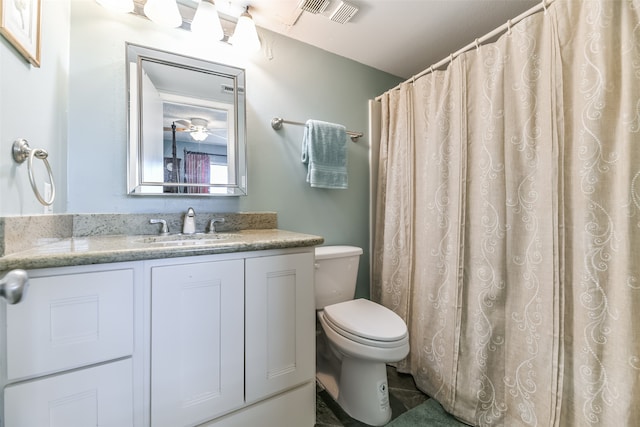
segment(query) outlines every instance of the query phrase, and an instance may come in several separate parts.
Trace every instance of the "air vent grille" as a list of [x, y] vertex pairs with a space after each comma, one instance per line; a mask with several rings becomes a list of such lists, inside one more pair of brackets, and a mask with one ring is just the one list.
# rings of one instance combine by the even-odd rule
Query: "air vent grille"
[[[221, 84], [221, 88], [223, 93], [227, 93], [232, 94], [234, 93], [234, 86], [227, 85], [223, 84]], [[237, 89], [240, 94], [244, 93], [244, 88], [241, 87]]]
[[302, 0], [299, 5], [299, 8], [305, 11], [315, 14], [321, 13], [325, 11], [329, 4], [331, 0]]
[[345, 24], [347, 22], [358, 12], [358, 8], [352, 4], [343, 1], [333, 13], [330, 17], [331, 21], [337, 22], [341, 24]]

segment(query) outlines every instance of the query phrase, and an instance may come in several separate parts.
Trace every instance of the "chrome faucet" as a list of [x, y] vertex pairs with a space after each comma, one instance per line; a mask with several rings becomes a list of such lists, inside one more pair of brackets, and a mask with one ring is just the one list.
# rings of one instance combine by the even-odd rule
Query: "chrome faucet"
[[225, 222], [225, 219], [223, 218], [217, 218], [213, 217], [209, 222], [208, 233], [213, 234], [215, 234], [217, 231], [215, 227], [215, 224], [221, 224]]
[[183, 230], [183, 234], [194, 234], [195, 232], [195, 211], [190, 207], [187, 211], [184, 217]]
[[169, 234], [169, 229], [166, 220], [162, 219], [151, 219], [150, 218], [149, 223], [154, 224], [161, 224], [161, 228], [159, 234], [163, 236]]

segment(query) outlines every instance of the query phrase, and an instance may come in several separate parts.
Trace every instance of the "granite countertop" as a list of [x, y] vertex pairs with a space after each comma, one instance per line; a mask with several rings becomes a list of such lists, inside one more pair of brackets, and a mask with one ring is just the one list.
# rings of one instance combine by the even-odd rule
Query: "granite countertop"
[[315, 246], [323, 243], [324, 239], [318, 236], [274, 229], [252, 229], [218, 233], [220, 238], [213, 240], [210, 235], [203, 234], [201, 238], [207, 242], [187, 243], [181, 241], [148, 243], [150, 235], [104, 235], [47, 239], [42, 239], [30, 248], [0, 257], [0, 271], [17, 268], [28, 269], [131, 261], [153, 259], [274, 249]]

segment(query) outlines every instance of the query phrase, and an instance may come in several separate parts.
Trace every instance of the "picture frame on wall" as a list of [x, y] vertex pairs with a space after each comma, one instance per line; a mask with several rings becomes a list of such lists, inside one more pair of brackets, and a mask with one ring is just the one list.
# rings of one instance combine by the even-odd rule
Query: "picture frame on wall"
[[41, 43], [41, 0], [0, 0], [0, 32], [25, 59], [35, 67], [40, 67]]

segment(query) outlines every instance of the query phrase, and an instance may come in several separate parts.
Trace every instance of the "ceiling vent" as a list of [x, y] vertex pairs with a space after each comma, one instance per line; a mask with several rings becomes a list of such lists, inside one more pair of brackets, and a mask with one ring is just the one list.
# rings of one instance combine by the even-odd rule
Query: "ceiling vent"
[[330, 17], [330, 20], [337, 22], [341, 24], [345, 24], [347, 22], [357, 13], [359, 9], [354, 5], [344, 1], [342, 1], [338, 7], [333, 13]]
[[314, 14], [318, 14], [324, 12], [330, 3], [330, 0], [302, 0], [298, 7], [303, 10]]
[[[234, 86], [223, 84], [221, 84], [221, 91], [224, 93], [233, 94], [234, 92]], [[244, 93], [244, 88], [240, 87], [239, 86], [238, 91], [240, 94]]]

